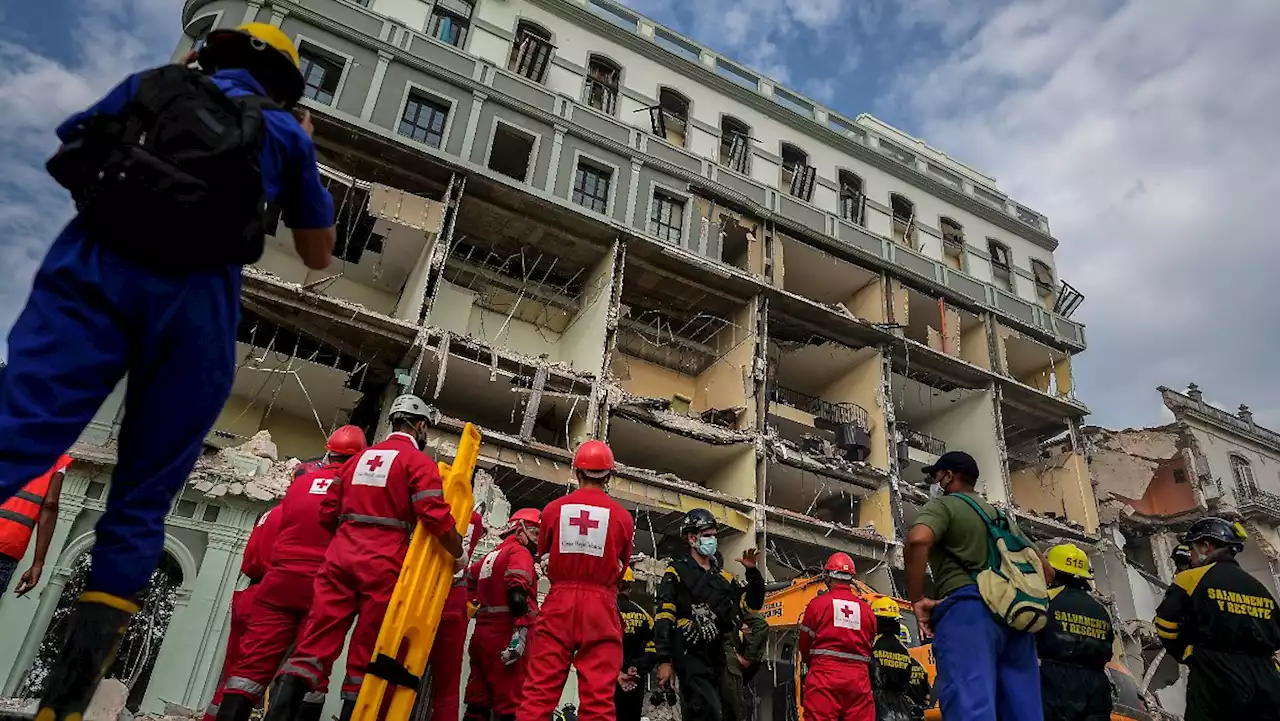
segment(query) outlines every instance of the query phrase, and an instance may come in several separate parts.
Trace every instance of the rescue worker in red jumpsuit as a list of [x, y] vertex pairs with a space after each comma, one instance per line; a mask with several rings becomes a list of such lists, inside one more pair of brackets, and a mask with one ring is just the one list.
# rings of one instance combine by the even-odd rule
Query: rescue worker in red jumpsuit
[[353, 618], [358, 616], [347, 654], [350, 666], [340, 689], [344, 704], [339, 719], [350, 719], [366, 671], [375, 664], [399, 665], [395, 659], [371, 659], [374, 645], [401, 570], [415, 523], [420, 522], [425, 532], [437, 537], [455, 560], [455, 571], [467, 566], [463, 542], [444, 496], [437, 463], [421, 450], [428, 434], [430, 409], [419, 397], [402, 394], [391, 403], [388, 417], [394, 431], [381, 443], [371, 446], [345, 464], [323, 500], [320, 513], [321, 524], [336, 532], [314, 581], [313, 601], [295, 650], [282, 669], [265, 721], [290, 721], [295, 718], [306, 694], [321, 688], [342, 648]]
[[[344, 463], [366, 448], [364, 431], [348, 424], [336, 430], [327, 440], [327, 461], [294, 479], [274, 515], [279, 518], [279, 533], [270, 551], [270, 564], [255, 599], [251, 617], [238, 659], [225, 677], [219, 693], [223, 700], [216, 714], [217, 721], [246, 721], [293, 643], [311, 607], [314, 579], [324, 559], [333, 534], [320, 523], [321, 505]], [[327, 682], [326, 676], [321, 685], [304, 699], [299, 717], [308, 721], [318, 721], [322, 713]]]
[[810, 601], [805, 610], [800, 627], [799, 648], [802, 664], [806, 664], [801, 700], [806, 721], [875, 721], [876, 715], [870, 676], [873, 643], [877, 626], [871, 607], [851, 589], [851, 584], [855, 571], [854, 561], [846, 554], [838, 551], [830, 557], [825, 566], [825, 578], [829, 591]]
[[224, 663], [218, 687], [213, 698], [204, 715], [204, 721], [212, 721], [219, 711], [223, 696], [222, 687], [240, 657], [242, 646], [255, 598], [261, 588], [261, 582], [267, 570], [271, 548], [275, 545], [281, 525], [281, 514], [277, 506], [265, 512], [257, 521], [251, 533], [242, 556], [241, 573], [251, 581], [246, 588], [236, 591], [233, 595], [227, 645], [224, 656]]
[[537, 551], [541, 513], [536, 509], [526, 508], [512, 514], [499, 546], [471, 565], [469, 573], [469, 595], [476, 605], [475, 626], [470, 645], [470, 672], [465, 695], [466, 707], [464, 721], [489, 721], [491, 713], [500, 721], [514, 720], [521, 701], [526, 668], [524, 654], [529, 630], [538, 618], [537, 585], [533, 553]]
[[[431, 721], [456, 721], [459, 716], [462, 666], [469, 623], [468, 602], [468, 570], [460, 570], [453, 577], [452, 586], [446, 601], [428, 662], [431, 679], [430, 701], [431, 707]], [[479, 539], [486, 534], [481, 514], [474, 511], [464, 538], [466, 555], [470, 558]]]
[[573, 463], [579, 489], [552, 502], [543, 510], [538, 555], [548, 554], [546, 574], [551, 586], [534, 628], [519, 721], [544, 721], [550, 717], [560, 699], [571, 664], [578, 670], [578, 714], [581, 721], [615, 721], [614, 693], [622, 658], [622, 631], [616, 600], [618, 585], [633, 553], [634, 520], [627, 510], [607, 495], [604, 489], [615, 468], [613, 453], [605, 442], [591, 439], [578, 448]]

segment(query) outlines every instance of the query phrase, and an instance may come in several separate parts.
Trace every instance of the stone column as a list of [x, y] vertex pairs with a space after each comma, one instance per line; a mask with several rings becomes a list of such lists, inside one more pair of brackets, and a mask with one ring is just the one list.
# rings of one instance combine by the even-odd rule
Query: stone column
[[549, 159], [549, 163], [545, 189], [548, 194], [555, 195], [555, 186], [559, 173], [560, 159], [563, 147], [563, 144], [567, 128], [557, 125], [554, 128], [553, 142]]
[[379, 51], [377, 63], [360, 116], [363, 121], [371, 121], [375, 106], [381, 92], [386, 71], [393, 56], [385, 51]]

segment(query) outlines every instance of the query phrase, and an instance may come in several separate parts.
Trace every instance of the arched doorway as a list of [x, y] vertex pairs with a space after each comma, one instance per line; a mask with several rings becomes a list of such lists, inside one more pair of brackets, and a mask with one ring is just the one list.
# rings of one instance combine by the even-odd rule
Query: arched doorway
[[[130, 690], [126, 705], [131, 712], [136, 712], [142, 703], [165, 634], [172, 618], [178, 593], [183, 584], [184, 575], [178, 560], [166, 550], [148, 585], [140, 596], [140, 610], [131, 621], [112, 667], [108, 670], [107, 677], [121, 680]], [[54, 659], [60, 650], [76, 600], [84, 590], [91, 562], [88, 552], [81, 554], [72, 565], [71, 572], [35, 658], [24, 678], [18, 695], [25, 698], [40, 698]]]

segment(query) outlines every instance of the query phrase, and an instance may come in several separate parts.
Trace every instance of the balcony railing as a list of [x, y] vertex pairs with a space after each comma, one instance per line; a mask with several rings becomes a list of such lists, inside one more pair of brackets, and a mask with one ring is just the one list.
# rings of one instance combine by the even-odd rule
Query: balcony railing
[[1280, 496], [1257, 488], [1237, 485], [1236, 490], [1237, 502], [1241, 513], [1247, 515], [1262, 515], [1274, 520], [1280, 520]]
[[940, 456], [945, 453], [947, 448], [945, 442], [929, 435], [915, 430], [908, 430], [906, 433], [906, 441], [909, 446], [926, 452], [936, 456]]
[[832, 425], [854, 424], [864, 429], [869, 429], [869, 418], [867, 410], [854, 403], [848, 402], [830, 402], [823, 399], [774, 384], [770, 394], [770, 400], [807, 412]]

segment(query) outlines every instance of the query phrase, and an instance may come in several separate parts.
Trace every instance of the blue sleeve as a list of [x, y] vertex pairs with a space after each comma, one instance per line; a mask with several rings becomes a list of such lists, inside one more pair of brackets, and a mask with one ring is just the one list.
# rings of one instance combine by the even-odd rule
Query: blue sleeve
[[268, 199], [279, 206], [284, 224], [292, 229], [322, 229], [334, 226], [334, 206], [332, 197], [323, 184], [318, 170], [314, 144], [291, 115], [277, 111], [268, 111], [267, 129], [269, 137], [264, 151], [263, 166], [264, 183]]
[[128, 102], [135, 94], [138, 82], [138, 75], [134, 74], [128, 77], [114, 88], [104, 97], [91, 107], [68, 118], [56, 128], [56, 133], [61, 141], [66, 142], [87, 119], [98, 114], [116, 115], [121, 113]]

